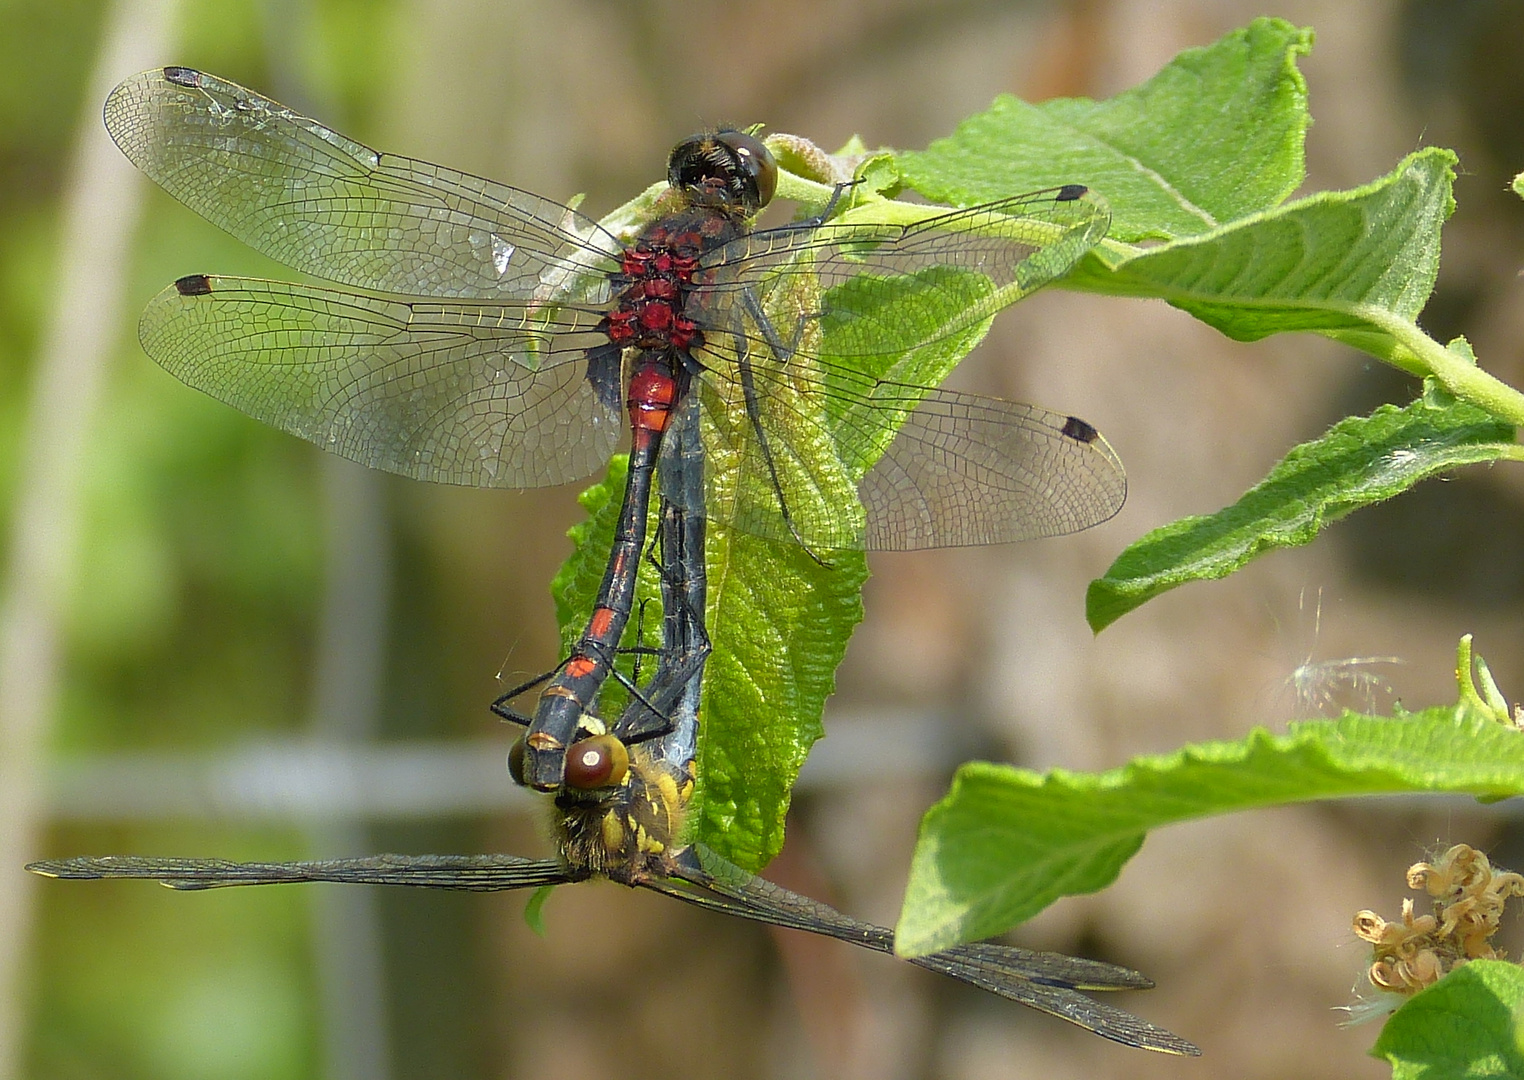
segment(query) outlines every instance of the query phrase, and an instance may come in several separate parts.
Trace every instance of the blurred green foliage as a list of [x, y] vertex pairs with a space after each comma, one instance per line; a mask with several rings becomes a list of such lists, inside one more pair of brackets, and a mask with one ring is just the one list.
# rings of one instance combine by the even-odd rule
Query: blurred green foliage
[[[179, 898], [157, 889], [116, 889], [59, 891], [47, 901], [38, 953], [48, 963], [36, 985], [29, 1076], [161, 1078], [165, 1080], [271, 1080], [318, 1075], [306, 901], [296, 890], [247, 890]], [[277, 833], [235, 835], [221, 829], [182, 828], [151, 830], [68, 830], [61, 843], [210, 850], [248, 857], [300, 854], [300, 845]]]
[[[137, 311], [165, 283], [194, 269], [270, 275], [277, 269], [154, 189], [133, 250], [124, 323], [88, 451], [79, 565], [72, 586], [52, 750], [61, 755], [154, 749], [212, 748], [302, 728], [309, 722], [309, 668], [322, 593], [323, 527], [318, 453], [181, 386], [141, 355], [134, 330]], [[298, 890], [252, 890], [181, 899], [155, 889], [49, 890], [38, 908], [27, 1073], [55, 1077], [285, 1080], [320, 1075], [318, 1006], [311, 975], [309, 898]], [[57, 298], [62, 198], [80, 123], [98, 124], [100, 102], [84, 100], [102, 36], [105, 5], [94, 0], [0, 3], [0, 526], [9, 526], [37, 352]], [[377, 123], [377, 102], [386, 102], [397, 4], [340, 0], [303, 5], [293, 33], [280, 27], [296, 7], [228, 0], [181, 7], [177, 48], [161, 62], [203, 66], [261, 86], [292, 71], [335, 122], [366, 138]], [[206, 826], [57, 826], [47, 839], [50, 850], [185, 851], [249, 858], [297, 858], [311, 853], [299, 831]]]

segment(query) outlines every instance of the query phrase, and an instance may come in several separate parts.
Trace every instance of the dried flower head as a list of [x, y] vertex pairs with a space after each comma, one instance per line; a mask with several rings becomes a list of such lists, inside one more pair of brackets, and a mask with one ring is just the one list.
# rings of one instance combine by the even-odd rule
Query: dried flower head
[[1432, 913], [1416, 915], [1412, 899], [1404, 900], [1401, 922], [1389, 922], [1373, 912], [1363, 910], [1355, 916], [1353, 928], [1357, 936], [1373, 945], [1373, 961], [1368, 971], [1369, 982], [1379, 991], [1410, 995], [1435, 982], [1449, 971], [1471, 959], [1503, 959], [1503, 954], [1492, 946], [1508, 898], [1524, 896], [1524, 875], [1494, 869], [1484, 854], [1465, 844], [1454, 845], [1433, 863], [1421, 862], [1410, 867], [1407, 876], [1408, 887], [1425, 892], [1432, 900]]

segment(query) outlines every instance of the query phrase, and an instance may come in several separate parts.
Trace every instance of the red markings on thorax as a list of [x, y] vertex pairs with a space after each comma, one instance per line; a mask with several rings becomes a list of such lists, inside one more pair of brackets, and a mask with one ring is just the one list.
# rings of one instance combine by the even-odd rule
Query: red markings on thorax
[[[697, 268], [699, 253], [719, 236], [707, 218], [694, 226], [674, 230], [661, 223], [654, 224], [621, 258], [621, 275], [626, 284], [617, 297], [617, 306], [605, 319], [601, 327], [614, 344], [645, 349], [686, 351], [702, 343], [702, 335], [695, 323], [682, 314], [683, 298]], [[716, 223], [723, 230], [724, 221]]]

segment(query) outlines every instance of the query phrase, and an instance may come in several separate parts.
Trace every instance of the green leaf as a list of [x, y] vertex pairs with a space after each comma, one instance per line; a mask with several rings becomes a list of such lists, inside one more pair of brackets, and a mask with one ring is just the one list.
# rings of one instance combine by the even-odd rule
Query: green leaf
[[1392, 174], [1353, 191], [1320, 193], [1286, 206], [1281, 203], [1302, 181], [1307, 88], [1295, 63], [1310, 50], [1311, 34], [1279, 20], [1261, 19], [1206, 48], [1184, 52], [1149, 82], [1103, 103], [1068, 98], [1034, 106], [1006, 97], [924, 152], [896, 157], [904, 182], [932, 199], [967, 205], [1059, 183], [1085, 182], [1112, 204], [1110, 235], [1058, 283], [1076, 290], [1166, 300], [1240, 341], [1291, 331], [1319, 332], [1417, 375], [1434, 375], [1455, 395], [1524, 425], [1524, 396], [1473, 364], [1460, 364], [1414, 322], [1432, 290], [1438, 266], [1441, 226], [1452, 210], [1453, 152], [1432, 148], [1410, 155]]
[[693, 803], [692, 837], [748, 871], [758, 871], [781, 849], [792, 784], [813, 742], [824, 733], [820, 718], [852, 630], [862, 618], [861, 589], [868, 576], [865, 556], [854, 552], [832, 552], [830, 567], [821, 567], [799, 546], [774, 543], [711, 524], [708, 532], [709, 628], [714, 648], [706, 669], [701, 714], [697, 788]]
[[1276, 332], [1314, 331], [1425, 374], [1408, 361], [1393, 319], [1411, 325], [1431, 293], [1439, 264], [1441, 226], [1454, 208], [1451, 192], [1456, 157], [1451, 151], [1431, 147], [1409, 156], [1389, 175], [1352, 191], [1319, 193], [1275, 209], [1243, 218], [1196, 237], [1148, 249], [1109, 244], [1090, 255], [1064, 283], [1069, 287], [1119, 295], [1162, 298], [1239, 341], [1257, 340]]
[[1414, 996], [1390, 1017], [1372, 1049], [1372, 1054], [1391, 1063], [1393, 1080], [1479, 1080], [1483, 1078], [1524, 1079], [1524, 971], [1514, 964], [1501, 961], [1476, 960], [1459, 967], [1432, 986]]
[[1087, 620], [1096, 632], [1153, 597], [1186, 582], [1225, 577], [1266, 551], [1309, 543], [1322, 528], [1354, 510], [1399, 494], [1426, 477], [1463, 465], [1491, 461], [1515, 455], [1514, 429], [1478, 408], [1433, 394], [1403, 407], [1384, 405], [1369, 416], [1346, 418], [1316, 440], [1297, 446], [1258, 484], [1231, 506], [1209, 516], [1186, 517], [1155, 530], [1130, 545], [1086, 594]]
[[1092, 775], [1055, 770], [1045, 775], [1009, 766], [973, 762], [960, 768], [950, 792], [923, 819], [896, 940], [896, 951], [912, 957], [994, 935], [1033, 915], [1061, 896], [1093, 892], [1111, 883], [1151, 829], [1178, 821], [1284, 803], [1381, 793], [1424, 791], [1462, 792], [1480, 797], [1507, 797], [1524, 793], [1524, 733], [1466, 709], [1440, 707], [1392, 719], [1348, 714], [1338, 720], [1297, 723], [1282, 737], [1257, 728], [1244, 741], [1195, 744], [1165, 756], [1138, 758], [1122, 768]]
[[1060, 99], [1034, 105], [1003, 95], [985, 112], [962, 122], [951, 137], [932, 143], [925, 152], [901, 154], [898, 160], [905, 182], [932, 201], [969, 205], [1066, 183], [1084, 183], [1102, 193], [1113, 206], [1112, 238], [1129, 242], [1194, 236], [1281, 202], [1303, 181], [1303, 140], [1308, 123], [1305, 82], [1295, 63], [1311, 49], [1312, 33], [1278, 19], [1262, 18], [1207, 47], [1183, 52], [1148, 82], [1106, 101]]
[[526, 924], [537, 936], [544, 937], [546, 933], [544, 909], [549, 898], [555, 890], [555, 886], [546, 885], [536, 889], [530, 896], [526, 902], [523, 917]]

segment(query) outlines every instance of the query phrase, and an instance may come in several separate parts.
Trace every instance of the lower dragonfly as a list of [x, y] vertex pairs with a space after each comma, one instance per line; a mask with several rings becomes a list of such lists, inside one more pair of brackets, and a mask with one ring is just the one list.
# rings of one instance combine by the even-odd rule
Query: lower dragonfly
[[[662, 653], [655, 674], [611, 727], [589, 713], [583, 720], [566, 768], [569, 780], [556, 795], [559, 859], [531, 859], [506, 855], [388, 855], [327, 861], [239, 863], [224, 860], [125, 856], [78, 857], [34, 862], [27, 869], [44, 876], [67, 879], [137, 878], [158, 880], [176, 890], [193, 891], [227, 886], [321, 881], [479, 891], [531, 889], [603, 878], [748, 920], [821, 935], [892, 955], [895, 934], [744, 871], [701, 844], [683, 842], [684, 818], [693, 794], [700, 682], [708, 641], [703, 619], [705, 593], [702, 462], [692, 408], [683, 411], [663, 460], [660, 542], [664, 612]], [[1079, 991], [1151, 989], [1151, 979], [1111, 963], [984, 942], [962, 945], [909, 962], [1062, 1019], [1124, 1045], [1178, 1055], [1200, 1055], [1194, 1043]]]

